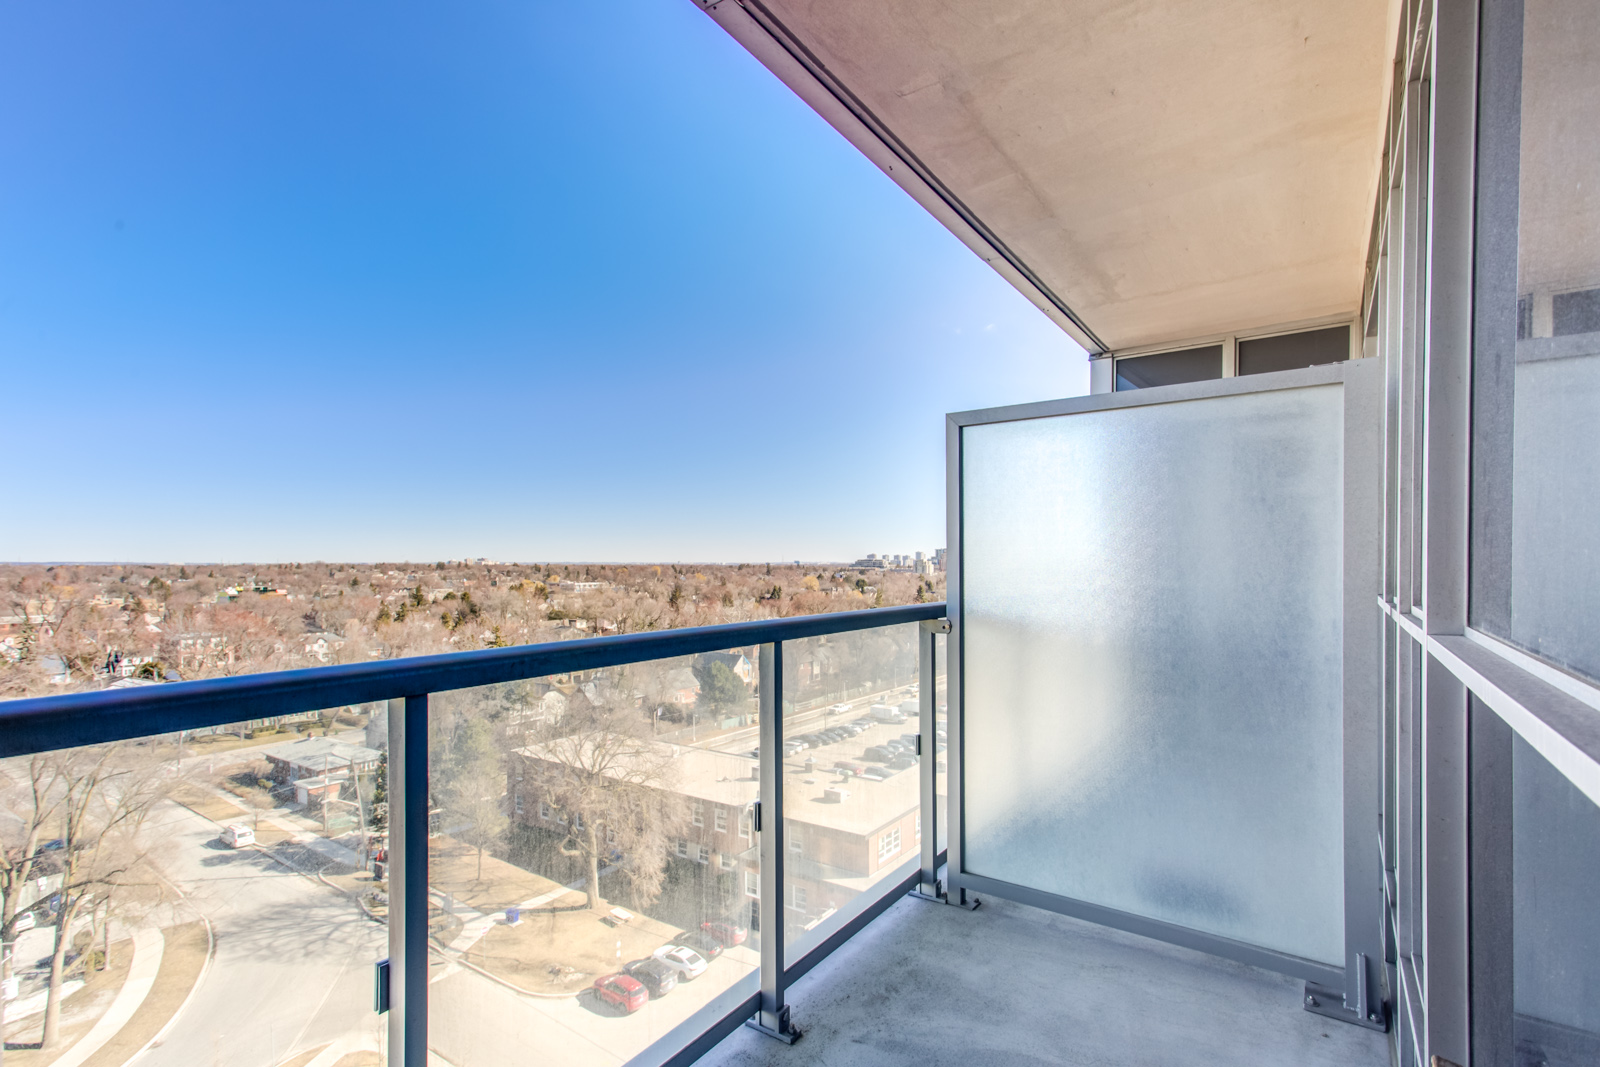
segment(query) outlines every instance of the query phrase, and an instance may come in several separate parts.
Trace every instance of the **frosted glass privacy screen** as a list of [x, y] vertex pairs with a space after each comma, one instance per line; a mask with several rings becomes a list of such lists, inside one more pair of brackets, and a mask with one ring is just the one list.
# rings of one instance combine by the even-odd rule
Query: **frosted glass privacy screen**
[[1343, 967], [1342, 690], [1342, 386], [1324, 385], [969, 426], [962, 430], [962, 557], [964, 649], [965, 871]]

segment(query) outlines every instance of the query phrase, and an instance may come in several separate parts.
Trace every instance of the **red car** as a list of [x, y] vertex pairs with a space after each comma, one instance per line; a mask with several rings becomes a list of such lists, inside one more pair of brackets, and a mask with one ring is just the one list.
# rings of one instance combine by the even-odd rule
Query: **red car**
[[710, 921], [701, 923], [701, 931], [716, 939], [724, 945], [729, 947], [742, 944], [748, 939], [748, 929], [733, 923], [717, 921]]
[[621, 1009], [625, 1013], [630, 1014], [640, 1009], [647, 1003], [649, 996], [647, 989], [642, 983], [626, 974], [618, 973], [601, 977], [595, 981], [593, 987], [600, 1000]]

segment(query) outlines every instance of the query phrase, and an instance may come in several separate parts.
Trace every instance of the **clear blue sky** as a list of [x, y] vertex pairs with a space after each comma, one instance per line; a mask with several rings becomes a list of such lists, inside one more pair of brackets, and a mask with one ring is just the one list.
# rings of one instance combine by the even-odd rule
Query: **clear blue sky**
[[1087, 365], [1079, 349], [686, 0], [431, 3], [0, 1], [0, 372], [7, 421], [0, 560], [586, 559], [809, 560], [935, 548], [943, 543], [943, 413], [1087, 392]]

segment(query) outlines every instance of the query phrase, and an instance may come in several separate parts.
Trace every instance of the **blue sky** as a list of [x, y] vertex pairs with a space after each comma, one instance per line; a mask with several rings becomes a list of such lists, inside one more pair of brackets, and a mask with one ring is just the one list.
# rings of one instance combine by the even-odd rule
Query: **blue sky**
[[944, 412], [1087, 392], [1087, 364], [1078, 348], [686, 0], [623, 0], [605, 5], [534, 2], [401, 3], [0, 2], [0, 369], [9, 444], [0, 514], [0, 560], [576, 559], [813, 560], [942, 545]]

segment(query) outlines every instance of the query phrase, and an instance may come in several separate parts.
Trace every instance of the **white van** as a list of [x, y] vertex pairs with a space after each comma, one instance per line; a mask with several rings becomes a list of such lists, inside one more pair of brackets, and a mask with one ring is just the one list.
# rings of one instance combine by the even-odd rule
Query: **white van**
[[225, 826], [220, 836], [221, 844], [231, 848], [241, 848], [254, 845], [256, 841], [253, 829], [249, 827], [235, 824]]
[[905, 721], [905, 716], [900, 709], [890, 705], [882, 704], [877, 704], [870, 706], [869, 715], [876, 721], [882, 723], [900, 723]]

